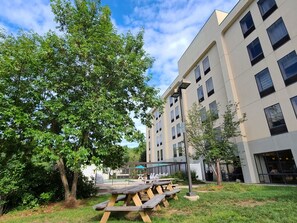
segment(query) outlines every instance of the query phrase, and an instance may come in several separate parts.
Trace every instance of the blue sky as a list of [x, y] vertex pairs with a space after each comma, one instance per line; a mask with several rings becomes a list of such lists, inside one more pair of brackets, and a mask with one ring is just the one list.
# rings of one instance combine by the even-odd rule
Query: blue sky
[[[160, 94], [163, 93], [178, 74], [177, 62], [181, 56], [205, 22], [215, 9], [229, 12], [236, 4], [239, 0], [101, 0], [102, 5], [107, 5], [111, 8], [112, 14], [112, 20], [119, 33], [126, 33], [129, 29], [133, 33], [138, 32], [141, 28], [145, 28], [145, 49], [151, 56], [155, 58], [155, 62], [151, 70], [153, 77], [150, 84], [160, 89]], [[0, 0], [1, 4], [0, 17], [0, 27], [4, 28], [10, 33], [15, 33], [19, 29], [29, 30], [31, 29], [41, 34], [45, 33], [50, 29], [55, 31], [55, 26], [54, 17], [51, 11], [49, 0]], [[136, 119], [136, 124], [143, 133], [145, 128]]]

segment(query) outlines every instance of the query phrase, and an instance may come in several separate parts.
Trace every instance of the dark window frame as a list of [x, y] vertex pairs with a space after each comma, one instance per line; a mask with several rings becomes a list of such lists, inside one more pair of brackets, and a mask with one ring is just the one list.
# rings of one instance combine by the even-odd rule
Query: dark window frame
[[[199, 64], [194, 70], [195, 75], [196, 83], [201, 80], [201, 72]], [[197, 77], [196, 69], [198, 72], [199, 70], [199, 76]]]
[[[285, 55], [285, 56], [278, 60], [279, 69], [280, 69], [282, 76], [286, 86], [288, 86], [296, 82], [297, 82], [297, 55], [295, 50]], [[296, 62], [292, 65], [290, 67], [294, 66], [294, 74], [289, 77], [287, 77], [287, 74], [282, 61], [289, 57], [292, 57], [291, 60], [296, 60]]]
[[[271, 26], [267, 28], [267, 33], [269, 37], [273, 50], [275, 50], [282, 46], [283, 45], [290, 40], [290, 37], [288, 31], [282, 18], [281, 16], [277, 21], [274, 22]], [[282, 29], [283, 28], [285, 30], [286, 34], [274, 43], [272, 42], [273, 40], [271, 34], [272, 29], [278, 27], [276, 28], [280, 27], [277, 25], [283, 25]], [[278, 33], [280, 33], [279, 31]]]
[[[270, 94], [275, 92], [275, 90], [273, 82], [268, 68], [266, 68], [264, 69], [255, 75], [255, 78], [259, 93], [261, 98], [262, 98]], [[262, 83], [260, 77], [261, 76], [264, 75], [269, 75], [270, 80], [272, 84], [273, 85], [264, 89], [260, 89], [263, 88], [262, 85]]]
[[[214, 87], [212, 77], [211, 77], [206, 81], [206, 85], [207, 93], [208, 97], [210, 97], [213, 93], [214, 95]], [[208, 83], [211, 82], [212, 88], [210, 91], [208, 88], [208, 84], [207, 83]]]
[[[250, 59], [251, 63], [252, 66], [259, 62], [260, 61], [265, 57], [263, 51], [259, 38], [258, 37], [252, 41], [247, 47], [248, 54]], [[258, 54], [254, 57], [253, 58], [253, 53], [251, 52], [255, 51], [256, 47], [260, 47], [259, 48], [258, 50], [262, 52]]]
[[[204, 100], [204, 94], [202, 85], [198, 87], [197, 92], [198, 99], [199, 103], [203, 102]], [[202, 96], [200, 99], [199, 94], [199, 89], [202, 89], [201, 93], [202, 91]]]
[[[245, 38], [256, 29], [255, 28], [254, 22], [252, 16], [250, 12], [249, 12], [240, 20], [240, 24], [241, 28], [244, 38]], [[252, 26], [251, 26], [246, 30], [245, 31], [245, 27], [247, 23], [248, 22], [252, 22]]]
[[[210, 67], [209, 57], [207, 55], [207, 58], [206, 56], [202, 62], [203, 66], [204, 74], [205, 75], [210, 72], [211, 68]], [[208, 67], [205, 67], [205, 66], [207, 62]]]
[[[264, 111], [266, 118], [269, 129], [272, 136], [275, 135], [286, 133], [288, 132], [288, 131], [284, 117], [279, 103], [278, 103], [276, 104], [275, 104], [265, 108]], [[283, 116], [282, 117], [282, 119], [280, 119], [274, 122], [272, 120], [273, 118], [270, 112], [268, 111], [272, 111], [269, 109], [276, 109], [276, 108], [279, 109], [280, 113], [275, 115]], [[272, 126], [276, 123], [280, 123], [280, 124], [276, 126]], [[275, 108], [273, 108], [274, 106]]]
[[[257, 2], [259, 10], [261, 14], [263, 21], [269, 17], [278, 7], [275, 1], [276, 0], [260, 0]], [[274, 5], [268, 10], [265, 12], [264, 12], [261, 4], [265, 2], [266, 1], [272, 1], [270, 2], [274, 1]]]
[[[297, 96], [293, 96], [295, 97], [290, 98], [291, 103], [296, 117], [297, 119]], [[294, 102], [292, 101], [295, 100]]]

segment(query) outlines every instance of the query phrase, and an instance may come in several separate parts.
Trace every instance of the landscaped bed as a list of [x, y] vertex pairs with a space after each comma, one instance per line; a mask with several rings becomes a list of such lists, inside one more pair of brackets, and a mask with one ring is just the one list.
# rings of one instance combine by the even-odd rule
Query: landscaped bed
[[[297, 187], [275, 186], [249, 185], [233, 183], [227, 183], [220, 187], [213, 184], [200, 186], [194, 189], [201, 198], [197, 201], [193, 203], [182, 197], [186, 194], [187, 190], [183, 189], [179, 195], [179, 200], [170, 201], [170, 206], [153, 213], [151, 216], [152, 222], [162, 223], [183, 222], [187, 223], [206, 222], [232, 222], [236, 223], [240, 222], [258, 222], [293, 223], [297, 222]], [[15, 223], [32, 222], [41, 222], [56, 223], [67, 222], [71, 223], [82, 222], [99, 222], [103, 213], [94, 211], [91, 206], [107, 199], [108, 195], [98, 197], [80, 201], [80, 205], [74, 209], [68, 209], [64, 208], [62, 203], [51, 204], [47, 206], [41, 207], [31, 210], [19, 211], [15, 211], [0, 217], [0, 222], [11, 222]], [[134, 214], [128, 215], [126, 220], [117, 214], [112, 214], [108, 222], [115, 223], [133, 222], [138, 223], [143, 221]]]

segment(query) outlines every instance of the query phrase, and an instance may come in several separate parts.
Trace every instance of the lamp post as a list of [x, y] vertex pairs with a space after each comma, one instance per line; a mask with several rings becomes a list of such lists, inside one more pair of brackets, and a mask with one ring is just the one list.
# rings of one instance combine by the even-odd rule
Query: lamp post
[[186, 127], [184, 121], [185, 119], [183, 109], [182, 95], [182, 91], [183, 89], [187, 89], [190, 84], [190, 82], [183, 80], [179, 82], [177, 89], [176, 88], [171, 96], [171, 97], [176, 98], [180, 97], [180, 106], [181, 120], [184, 127], [183, 132], [183, 138], [185, 149], [185, 154], [187, 170], [188, 180], [188, 185], [189, 191], [187, 194], [187, 196], [196, 196], [196, 195], [192, 190], [192, 180], [191, 176], [190, 165], [188, 149], [186, 137]]

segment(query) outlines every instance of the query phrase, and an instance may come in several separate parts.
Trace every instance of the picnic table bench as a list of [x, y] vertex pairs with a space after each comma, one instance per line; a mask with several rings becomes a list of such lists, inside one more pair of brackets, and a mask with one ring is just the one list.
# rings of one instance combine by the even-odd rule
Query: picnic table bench
[[[101, 219], [100, 223], [106, 223], [110, 216], [111, 212], [139, 212], [143, 222], [151, 222], [149, 215], [150, 211], [154, 209], [160, 209], [159, 204], [165, 199], [166, 195], [164, 194], [154, 195], [152, 191], [152, 185], [148, 184], [142, 184], [144, 185], [132, 186], [128, 187], [119, 189], [111, 190], [111, 196], [109, 200], [96, 205], [94, 207], [95, 210], [100, 210], [104, 209], [104, 213]], [[140, 193], [145, 193], [149, 199], [143, 203]], [[114, 206], [117, 201], [124, 201], [123, 205], [119, 206]]]
[[[153, 184], [153, 188], [158, 194], [162, 194], [164, 193], [167, 197], [171, 197], [176, 200], [178, 200], [177, 193], [181, 192], [180, 191], [180, 189], [176, 188], [174, 188], [172, 182], [170, 181], [160, 181], [158, 182], [154, 182]], [[167, 200], [164, 202], [162, 203], [166, 206], [170, 205], [169, 204]]]

